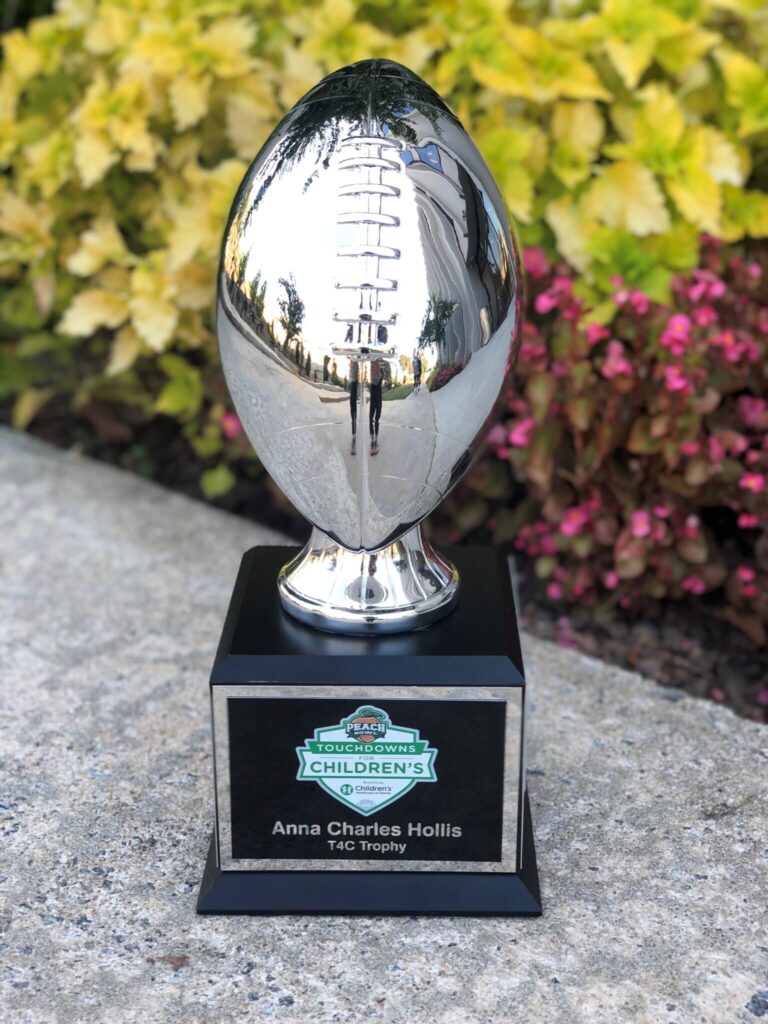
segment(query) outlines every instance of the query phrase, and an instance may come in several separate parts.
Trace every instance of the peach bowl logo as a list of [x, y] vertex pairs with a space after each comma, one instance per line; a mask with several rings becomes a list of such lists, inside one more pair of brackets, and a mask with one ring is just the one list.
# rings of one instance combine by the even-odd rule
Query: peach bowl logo
[[316, 783], [339, 802], [365, 816], [373, 814], [402, 797], [420, 782], [437, 782], [434, 765], [438, 751], [421, 738], [418, 730], [394, 725], [386, 712], [372, 705], [362, 705], [338, 724], [315, 729], [314, 737], [305, 741], [305, 745], [296, 748], [299, 764], [297, 779]]

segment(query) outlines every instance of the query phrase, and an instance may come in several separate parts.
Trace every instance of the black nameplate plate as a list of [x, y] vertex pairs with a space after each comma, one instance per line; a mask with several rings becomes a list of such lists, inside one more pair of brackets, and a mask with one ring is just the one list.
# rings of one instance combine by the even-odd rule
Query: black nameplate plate
[[317, 859], [500, 862], [502, 855], [506, 704], [503, 700], [457, 700], [381, 699], [372, 694], [370, 700], [229, 697], [228, 714], [232, 855], [235, 860]]

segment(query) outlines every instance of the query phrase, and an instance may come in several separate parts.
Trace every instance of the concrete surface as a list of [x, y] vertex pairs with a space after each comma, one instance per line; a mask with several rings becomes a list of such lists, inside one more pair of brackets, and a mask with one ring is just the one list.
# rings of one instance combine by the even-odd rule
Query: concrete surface
[[682, 1024], [768, 1021], [766, 898], [766, 777], [768, 732], [712, 704], [695, 702], [643, 679], [530, 638], [525, 645], [533, 698], [529, 737], [530, 785], [546, 916], [537, 920], [267, 918], [196, 918], [194, 906], [214, 813], [206, 678], [241, 552], [255, 542], [275, 540], [268, 532], [107, 468], [3, 430], [0, 434], [0, 647], [3, 689], [2, 959], [4, 974], [1, 1020], [12, 1022], [185, 1022], [274, 1021], [443, 1024], [655, 1022]]

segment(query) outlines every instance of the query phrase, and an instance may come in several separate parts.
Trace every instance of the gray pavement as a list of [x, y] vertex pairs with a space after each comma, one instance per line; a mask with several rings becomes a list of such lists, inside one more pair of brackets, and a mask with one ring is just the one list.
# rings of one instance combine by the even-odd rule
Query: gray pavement
[[212, 823], [211, 751], [206, 680], [240, 555], [252, 544], [280, 541], [267, 531], [124, 474], [0, 430], [0, 651], [3, 689], [2, 744], [3, 841], [0, 856], [0, 956], [4, 967], [0, 1019], [10, 1022], [220, 1022], [256, 1020], [406, 1024], [596, 1024], [620, 1022], [750, 1024], [768, 1016], [766, 730], [628, 673], [528, 637], [524, 643], [532, 700], [529, 734], [530, 783], [545, 914], [537, 919], [197, 918], [193, 909]]

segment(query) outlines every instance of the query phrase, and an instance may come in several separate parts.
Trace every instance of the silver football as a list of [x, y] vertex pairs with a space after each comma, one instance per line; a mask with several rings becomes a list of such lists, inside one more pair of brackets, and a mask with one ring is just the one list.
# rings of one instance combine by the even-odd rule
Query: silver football
[[235, 199], [224, 237], [218, 289], [217, 330], [226, 381], [245, 431], [267, 471], [314, 528], [308, 547], [280, 574], [280, 594], [287, 611], [322, 628], [352, 632], [405, 630], [446, 612], [456, 598], [458, 579], [452, 566], [428, 547], [418, 526], [462, 476], [482, 439], [516, 347], [520, 315], [521, 280], [518, 256], [500, 194], [482, 157], [455, 115], [423, 80], [397, 63], [371, 59], [334, 72], [308, 93], [279, 124], [249, 169]]

